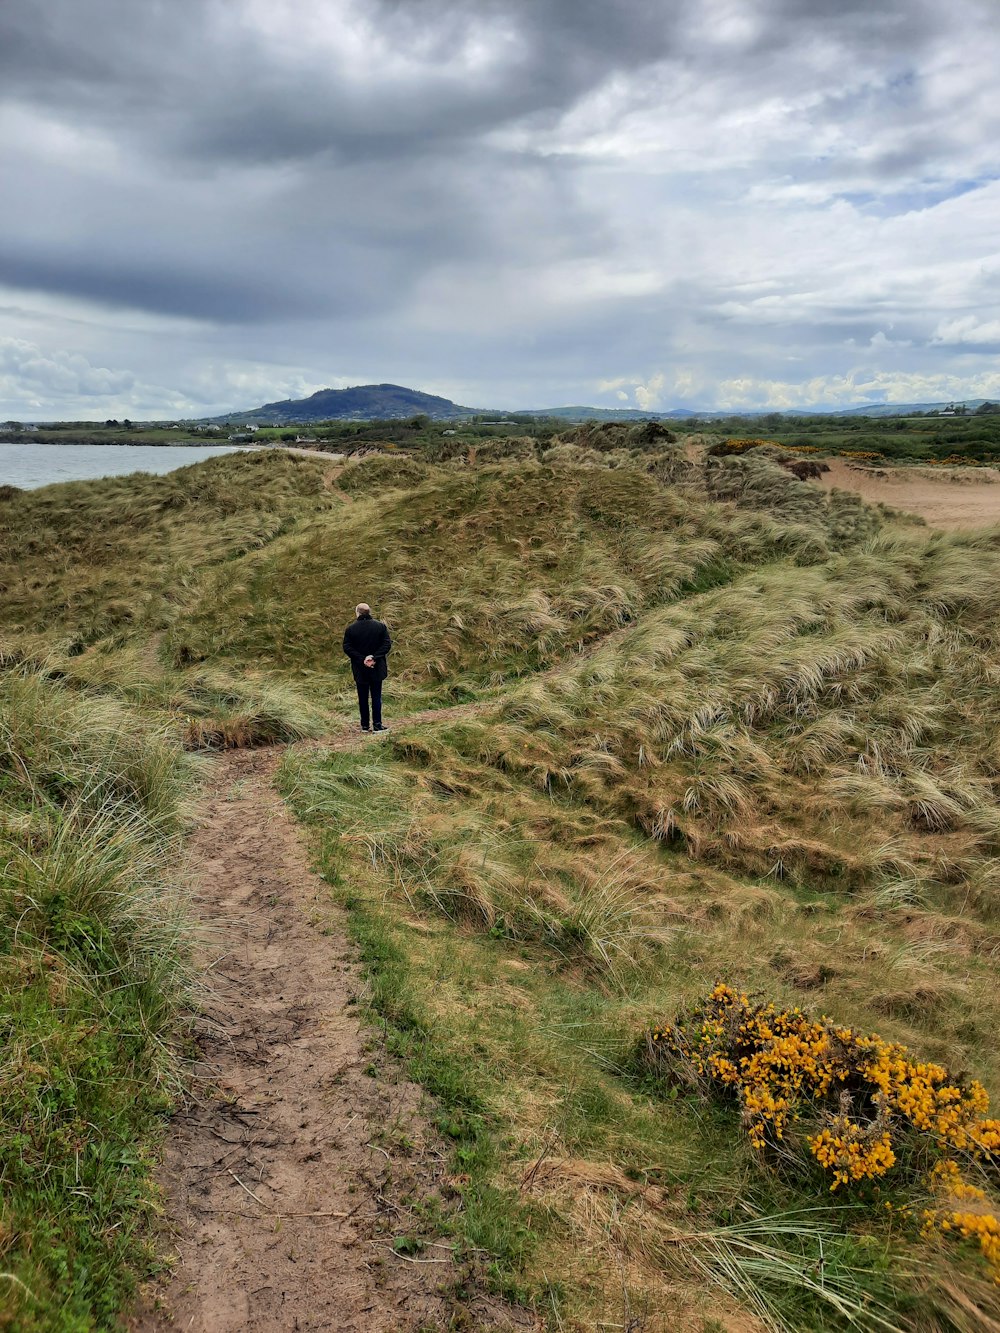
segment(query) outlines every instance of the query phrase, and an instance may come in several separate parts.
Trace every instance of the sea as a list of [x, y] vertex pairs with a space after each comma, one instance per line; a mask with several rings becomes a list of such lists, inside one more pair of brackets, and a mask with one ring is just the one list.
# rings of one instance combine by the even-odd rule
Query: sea
[[125, 475], [136, 472], [163, 474], [216, 455], [246, 451], [246, 447], [228, 445], [186, 446], [59, 444], [22, 442], [18, 443], [0, 443], [0, 485], [13, 485], [23, 489], [33, 489], [53, 483]]

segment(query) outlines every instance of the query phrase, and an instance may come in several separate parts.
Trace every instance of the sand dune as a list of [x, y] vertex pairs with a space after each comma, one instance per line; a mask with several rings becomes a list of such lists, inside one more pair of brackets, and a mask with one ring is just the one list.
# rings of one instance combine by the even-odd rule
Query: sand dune
[[873, 468], [859, 466], [843, 459], [828, 459], [829, 471], [820, 482], [828, 489], [835, 487], [856, 492], [868, 501], [879, 502], [922, 516], [930, 525], [947, 530], [967, 529], [1000, 523], [1000, 471], [992, 468], [937, 468], [918, 466], [903, 468]]

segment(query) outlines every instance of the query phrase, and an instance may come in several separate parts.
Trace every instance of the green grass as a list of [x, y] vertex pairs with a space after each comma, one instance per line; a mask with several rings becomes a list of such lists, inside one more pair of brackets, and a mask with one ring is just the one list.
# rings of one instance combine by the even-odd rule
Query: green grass
[[160, 630], [169, 622], [173, 608], [195, 598], [206, 572], [271, 542], [315, 512], [338, 502], [325, 490], [321, 465], [296, 455], [264, 452], [216, 457], [162, 476], [145, 475], [55, 485], [21, 493], [0, 503], [0, 581], [7, 636], [45, 634], [47, 644], [75, 653], [111, 636]]
[[0, 1265], [5, 1273], [2, 1306], [8, 1325], [25, 1330], [110, 1328], [138, 1273], [149, 1267], [148, 1220], [158, 1206], [152, 1177], [162, 1117], [169, 1108], [176, 1073], [167, 1048], [187, 981], [184, 921], [166, 884], [179, 836], [179, 801], [190, 784], [178, 744], [110, 700], [85, 700], [31, 671], [7, 670], [0, 675], [0, 1018], [4, 1036], [0, 1073]]
[[[165, 634], [165, 652], [175, 660], [221, 660], [243, 666], [267, 666], [315, 689], [340, 676], [339, 635], [363, 592], [398, 635], [392, 674], [410, 688], [436, 691], [438, 698], [488, 687], [547, 667], [567, 652], [579, 650], [635, 619], [643, 610], [674, 598], [685, 585], [778, 558], [809, 563], [830, 553], [827, 542], [798, 523], [758, 512], [732, 515], [707, 500], [661, 488], [654, 477], [635, 470], [551, 469], [511, 465], [430, 470], [411, 490], [400, 490], [415, 464], [376, 459], [356, 464], [342, 478], [355, 490], [356, 502], [317, 517], [261, 549], [207, 573], [197, 599], [176, 611]], [[363, 580], [356, 574], [358, 550], [365, 551]], [[374, 494], [363, 485], [357, 474], [371, 477]]]
[[842, 452], [876, 452], [888, 462], [923, 462], [955, 458], [962, 462], [996, 464], [1000, 459], [1000, 413], [970, 413], [951, 417], [932, 416], [893, 417], [837, 416], [788, 417], [778, 415], [754, 419], [733, 418], [701, 423], [684, 423], [717, 439], [766, 437], [788, 448], [807, 446], [824, 454], [838, 454]]

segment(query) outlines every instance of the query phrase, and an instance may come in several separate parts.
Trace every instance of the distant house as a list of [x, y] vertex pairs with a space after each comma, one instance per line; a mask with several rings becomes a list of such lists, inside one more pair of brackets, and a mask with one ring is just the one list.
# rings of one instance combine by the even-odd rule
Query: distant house
[[453, 429], [447, 429], [442, 432], [442, 435], [446, 436], [450, 436], [454, 435], [458, 432]]

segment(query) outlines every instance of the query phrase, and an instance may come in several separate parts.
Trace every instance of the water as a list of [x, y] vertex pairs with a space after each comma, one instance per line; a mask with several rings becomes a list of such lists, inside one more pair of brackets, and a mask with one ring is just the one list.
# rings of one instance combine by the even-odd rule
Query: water
[[74, 444], [58, 445], [30, 443], [0, 443], [0, 485], [9, 484], [24, 489], [33, 489], [53, 483], [124, 475], [138, 471], [161, 474], [217, 455], [247, 450], [232, 445], [190, 446], [108, 445]]

